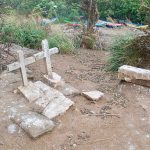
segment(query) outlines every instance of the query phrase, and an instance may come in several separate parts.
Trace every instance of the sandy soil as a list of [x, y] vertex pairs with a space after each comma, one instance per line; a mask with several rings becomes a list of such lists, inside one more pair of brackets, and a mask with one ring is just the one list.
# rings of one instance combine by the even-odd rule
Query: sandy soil
[[[56, 55], [52, 57], [54, 71], [61, 75], [65, 81], [82, 91], [99, 90], [105, 93], [105, 97], [100, 101], [94, 103], [81, 96], [71, 97], [71, 100], [75, 102], [75, 106], [71, 108], [64, 114], [56, 118], [57, 125], [53, 132], [47, 134], [35, 140], [31, 139], [24, 131], [13, 123], [10, 119], [10, 109], [16, 106], [22, 110], [25, 109], [30, 109], [26, 100], [22, 95], [16, 92], [17, 87], [22, 85], [20, 72], [18, 71], [4, 75], [3, 73], [0, 77], [0, 150], [150, 150], [150, 144], [150, 89], [148, 88], [132, 84], [121, 82], [117, 79], [117, 74], [111, 73], [105, 71], [106, 61], [109, 54], [107, 51], [99, 51], [85, 50], [81, 49], [77, 55]], [[34, 77], [34, 81], [40, 80], [43, 81], [43, 74], [45, 74], [44, 63], [42, 60], [28, 67], [33, 71]], [[93, 113], [99, 114], [99, 116], [94, 116]], [[112, 116], [106, 116], [109, 112]], [[116, 34], [119, 34], [119, 29]]]
[[[149, 150], [150, 146], [150, 112], [148, 109], [150, 106], [150, 89], [148, 88], [126, 83], [120, 83], [117, 78], [116, 74], [107, 73], [104, 70], [106, 62], [105, 61], [109, 53], [105, 51], [100, 51], [80, 50], [79, 55], [57, 55], [53, 57], [53, 68], [58, 73], [69, 83], [80, 90], [99, 90], [105, 93], [105, 97], [99, 102], [93, 103], [81, 96], [70, 98], [75, 102], [75, 106], [73, 107], [64, 114], [56, 118], [58, 124], [54, 131], [41, 137], [36, 140], [32, 140], [28, 135], [18, 127], [11, 129], [13, 123], [9, 118], [9, 109], [15, 105], [17, 105], [22, 109], [27, 106], [27, 102], [21, 94], [12, 93], [18, 86], [22, 84], [20, 74], [18, 71], [12, 74], [2, 75], [0, 82], [0, 134], [0, 149], [5, 150], [47, 150], [74, 150], [72, 149], [81, 150], [124, 150]], [[43, 65], [43, 61], [39, 61], [39, 62], [30, 66], [30, 68], [34, 73], [35, 77], [34, 80], [43, 80], [42, 76], [45, 72]], [[106, 116], [106, 113], [117, 114], [117, 116]], [[91, 116], [94, 112], [99, 114], [102, 116]]]

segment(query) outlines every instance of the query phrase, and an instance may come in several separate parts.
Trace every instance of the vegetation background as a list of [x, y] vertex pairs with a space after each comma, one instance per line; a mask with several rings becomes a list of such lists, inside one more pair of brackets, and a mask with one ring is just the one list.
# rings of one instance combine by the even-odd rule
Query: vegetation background
[[[90, 6], [91, 0], [28, 0], [2, 0], [0, 3], [0, 42], [4, 44], [5, 43], [13, 43], [30, 48], [40, 49], [41, 40], [45, 38], [49, 39], [49, 47], [58, 47], [61, 53], [72, 53], [76, 49], [80, 47], [83, 43], [87, 45], [86, 49], [87, 48], [93, 49], [95, 42], [95, 35], [91, 32], [86, 32], [82, 31], [84, 35], [79, 34], [71, 38], [64, 33], [63, 31], [55, 29], [51, 27], [46, 27], [39, 22], [38, 23], [39, 18], [43, 18], [50, 19], [55, 18], [57, 19], [56, 23], [64, 23], [64, 21], [69, 21], [76, 22], [82, 24], [87, 24], [87, 29], [89, 26], [89, 31], [92, 29], [98, 19], [107, 20], [109, 21], [109, 18], [113, 18], [115, 20], [119, 22], [126, 22], [124, 21], [132, 22], [137, 25], [140, 24], [146, 24], [150, 25], [150, 0], [92, 0], [92, 4]], [[137, 40], [134, 38], [128, 36], [118, 41], [112, 46], [111, 51], [111, 55], [109, 61], [109, 70], [116, 71], [121, 64], [137, 65], [141, 64], [141, 60], [149, 57], [149, 45], [145, 47], [138, 46], [134, 43], [148, 42], [150, 37], [148, 32], [146, 36], [141, 38]], [[140, 39], [144, 38], [144, 41]], [[0, 57], [2, 57], [1, 52]], [[3, 50], [1, 47], [1, 51]]]

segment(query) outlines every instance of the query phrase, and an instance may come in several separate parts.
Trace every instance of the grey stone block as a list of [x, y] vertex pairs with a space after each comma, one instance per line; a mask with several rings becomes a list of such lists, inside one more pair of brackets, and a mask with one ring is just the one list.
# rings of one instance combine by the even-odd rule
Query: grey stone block
[[44, 133], [52, 131], [55, 126], [54, 122], [49, 119], [46, 117], [37, 113], [33, 112], [20, 113], [18, 112], [12, 119], [26, 132], [33, 138], [36, 138], [44, 134]]
[[96, 101], [100, 100], [104, 95], [105, 94], [99, 91], [91, 91], [89, 92], [82, 92], [82, 95], [91, 100]]

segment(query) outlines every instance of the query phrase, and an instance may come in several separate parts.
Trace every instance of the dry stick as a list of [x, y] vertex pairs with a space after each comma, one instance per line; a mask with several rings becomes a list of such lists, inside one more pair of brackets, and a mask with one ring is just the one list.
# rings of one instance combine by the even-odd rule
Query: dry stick
[[106, 138], [108, 139], [100, 139], [93, 141], [87, 142], [84, 144], [91, 144], [102, 141], [111, 140], [111, 138]]
[[[114, 116], [119, 118], [121, 117], [117, 114], [104, 114], [107, 116]], [[87, 114], [90, 116], [105, 116], [102, 114]]]

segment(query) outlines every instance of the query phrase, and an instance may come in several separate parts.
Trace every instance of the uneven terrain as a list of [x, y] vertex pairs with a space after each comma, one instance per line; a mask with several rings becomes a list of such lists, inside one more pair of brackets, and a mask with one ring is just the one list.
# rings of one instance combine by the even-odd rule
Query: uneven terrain
[[[71, 100], [75, 102], [75, 105], [64, 114], [56, 118], [57, 126], [53, 131], [35, 140], [31, 139], [24, 131], [17, 126], [9, 119], [10, 115], [10, 109], [17, 105], [21, 109], [27, 108], [27, 100], [20, 94], [16, 90], [19, 85], [22, 85], [20, 72], [18, 71], [4, 75], [3, 73], [0, 77], [0, 146], [0, 150], [74, 150], [150, 150], [150, 144], [150, 88], [119, 81], [116, 73], [110, 73], [105, 71], [106, 61], [110, 52], [104, 51], [86, 50], [80, 49], [77, 55], [56, 55], [52, 57], [52, 62], [54, 71], [61, 75], [64, 79], [67, 82], [81, 91], [99, 90], [105, 93], [105, 97], [101, 100], [94, 103], [81, 96], [71, 97]], [[44, 82], [42, 77], [45, 73], [43, 60], [29, 66], [29, 69], [33, 70], [34, 77], [34, 81], [40, 80]]]

